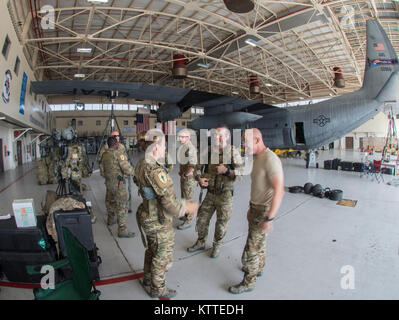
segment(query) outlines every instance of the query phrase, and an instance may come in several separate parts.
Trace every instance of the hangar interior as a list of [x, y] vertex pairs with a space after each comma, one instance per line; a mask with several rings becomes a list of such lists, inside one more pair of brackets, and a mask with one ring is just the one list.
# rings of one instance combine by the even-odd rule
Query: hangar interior
[[[0, 73], [4, 75], [0, 114], [0, 216], [13, 213], [13, 200], [33, 198], [36, 214], [41, 213], [47, 190], [57, 190], [57, 184], [39, 185], [36, 179], [37, 165], [41, 159], [41, 145], [53, 132], [71, 126], [75, 128], [80, 142], [84, 143], [94, 170], [90, 177], [82, 180], [88, 186], [83, 196], [91, 203], [96, 222], [92, 224], [92, 230], [102, 261], [98, 268], [101, 280], [111, 280], [107, 284], [100, 282], [101, 299], [150, 299], [138, 282], [143, 270], [144, 250], [134, 214], [142, 200], [132, 186], [132, 214], [128, 214], [128, 227], [137, 234], [133, 239], [118, 239], [115, 226], [106, 226], [105, 185], [95, 162], [96, 154], [113, 110], [134, 165], [143, 154], [137, 147], [137, 134], [144, 129], [160, 128], [166, 133], [176, 133], [183, 128], [191, 128], [191, 122], [207, 115], [208, 110], [200, 104], [185, 108], [175, 120], [158, 122], [157, 114], [165, 101], [132, 97], [121, 92], [115, 97], [94, 93], [91, 88], [75, 90], [57, 88], [57, 93], [36, 92], [33, 82], [62, 81], [132, 83], [205, 92], [275, 106], [283, 109], [302, 108], [358, 90], [362, 87], [366, 63], [366, 21], [376, 19], [385, 31], [395, 51], [399, 53], [399, 2], [391, 0], [336, 0], [250, 1], [254, 8], [247, 13], [237, 13], [228, 9], [223, 0], [26, 0], [7, 0], [0, 3], [1, 46]], [[220, 256], [216, 260], [209, 257], [215, 221], [213, 217], [205, 252], [190, 253], [185, 250], [196, 241], [195, 227], [175, 231], [174, 262], [166, 277], [168, 285], [178, 291], [177, 299], [199, 300], [204, 299], [397, 299], [399, 295], [398, 224], [397, 152], [398, 146], [396, 129], [392, 130], [399, 113], [397, 101], [388, 100], [377, 114], [360, 126], [317, 148], [316, 160], [305, 169], [305, 149], [296, 157], [292, 157], [293, 151], [275, 150], [283, 164], [286, 192], [272, 232], [268, 235], [265, 273], [258, 280], [254, 291], [239, 295], [231, 295], [226, 288], [242, 279], [241, 257], [248, 231], [246, 216], [251, 182], [249, 174], [235, 185], [233, 212]], [[368, 160], [380, 160], [387, 155], [389, 171], [381, 175], [342, 170], [325, 170], [325, 161], [338, 158], [346, 162], [362, 162]], [[289, 186], [302, 186], [308, 182], [343, 191], [343, 198], [356, 201], [355, 207], [341, 206], [328, 199], [321, 199], [304, 193], [296, 194], [288, 192]], [[31, 288], [17, 287], [4, 275], [0, 282], [0, 300], [34, 299]], [[176, 194], [180, 195], [179, 171], [176, 165], [171, 174]], [[354, 273], [354, 287], [344, 285], [348, 265]], [[7, 261], [7, 251], [0, 253], [0, 265]], [[195, 197], [199, 198], [200, 188], [196, 186]], [[345, 117], [352, 117], [349, 106]], [[175, 228], [180, 221], [173, 220]]]

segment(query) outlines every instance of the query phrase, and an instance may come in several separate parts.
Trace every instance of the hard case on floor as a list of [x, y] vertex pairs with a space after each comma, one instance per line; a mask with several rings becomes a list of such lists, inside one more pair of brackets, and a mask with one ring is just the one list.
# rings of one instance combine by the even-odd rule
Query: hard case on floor
[[353, 165], [353, 170], [356, 172], [363, 172], [365, 168], [365, 164], [361, 162], [354, 162]]
[[332, 168], [332, 160], [325, 160], [324, 163], [324, 169], [331, 170]]
[[62, 210], [54, 212], [54, 219], [56, 227], [58, 238], [59, 247], [62, 254], [66, 256], [65, 244], [63, 236], [62, 227], [64, 227], [68, 229], [82, 245], [85, 248], [89, 251], [93, 250], [95, 247], [92, 230], [91, 218], [88, 210], [84, 209], [75, 209], [77, 210], [66, 211], [62, 211]]
[[332, 162], [332, 169], [334, 170], [338, 170], [340, 163], [341, 162], [340, 159], [336, 158], [337, 159], [333, 159]]
[[[67, 256], [62, 230], [62, 226], [68, 229], [88, 252], [90, 260], [90, 268], [93, 281], [94, 280], [99, 280], [99, 276], [98, 267], [101, 262], [101, 258], [97, 254], [97, 248], [94, 242], [91, 219], [89, 211], [85, 209], [77, 209], [69, 211], [58, 211], [54, 212], [54, 219], [57, 231], [58, 238], [58, 242], [61, 254], [65, 257]], [[63, 270], [67, 278], [69, 273], [66, 267]]]
[[48, 234], [46, 228], [46, 216], [37, 216], [37, 226], [35, 227], [17, 228], [14, 217], [6, 220], [0, 220], [0, 251], [5, 252], [28, 252], [32, 253], [37, 252], [44, 252], [54, 245], [52, 238]]
[[342, 161], [341, 163], [341, 167], [343, 171], [353, 171], [353, 163], [348, 161]]
[[[51, 248], [47, 251], [41, 252], [18, 252], [0, 251], [0, 263], [2, 271], [9, 281], [13, 282], [28, 283], [40, 283], [41, 279], [45, 274], [29, 275], [26, 270], [26, 266], [31, 265], [41, 265], [52, 262], [56, 261], [56, 252], [55, 248]], [[59, 273], [55, 272], [55, 282], [58, 282], [58, 274]]]

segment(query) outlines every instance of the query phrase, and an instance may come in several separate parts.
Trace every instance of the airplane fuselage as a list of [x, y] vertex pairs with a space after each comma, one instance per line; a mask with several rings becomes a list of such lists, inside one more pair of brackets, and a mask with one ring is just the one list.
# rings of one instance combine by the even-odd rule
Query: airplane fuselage
[[360, 90], [349, 94], [306, 106], [301, 106], [291, 107], [284, 109], [274, 109], [256, 112], [256, 114], [264, 115], [262, 119], [253, 122], [252, 127], [256, 127], [261, 130], [265, 144], [272, 148], [292, 148], [300, 150], [311, 150], [330, 143], [342, 137], [372, 118], [382, 110], [383, 104], [374, 99], [367, 98], [367, 94]]

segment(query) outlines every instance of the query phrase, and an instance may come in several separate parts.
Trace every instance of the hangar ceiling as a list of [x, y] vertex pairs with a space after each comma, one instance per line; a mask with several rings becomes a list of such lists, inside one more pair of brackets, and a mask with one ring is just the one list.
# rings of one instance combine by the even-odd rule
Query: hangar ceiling
[[[365, 30], [365, 20], [372, 18], [378, 18], [399, 53], [399, 2], [376, 0], [363, 1], [353, 0], [347, 1], [295, 0], [291, 1], [255, 0], [255, 9], [246, 14], [237, 14], [227, 10], [223, 0], [110, 0], [106, 3], [93, 3], [88, 0], [8, 0], [8, 8], [24, 51], [38, 80], [76, 80], [75, 75], [82, 74], [81, 80], [135, 82], [188, 88], [228, 95], [235, 95], [272, 104], [298, 100], [332, 96], [356, 90], [361, 86], [364, 66]], [[186, 58], [188, 74], [185, 79], [174, 79], [171, 71], [175, 54], [183, 54]], [[345, 81], [345, 88], [339, 89], [334, 86], [334, 67], [341, 67]], [[249, 90], [250, 75], [256, 75], [260, 88], [260, 94], [252, 96]], [[78, 52], [77, 48], [91, 48], [91, 52], [85, 53]], [[51, 6], [55, 12], [44, 11], [45, 6]]]

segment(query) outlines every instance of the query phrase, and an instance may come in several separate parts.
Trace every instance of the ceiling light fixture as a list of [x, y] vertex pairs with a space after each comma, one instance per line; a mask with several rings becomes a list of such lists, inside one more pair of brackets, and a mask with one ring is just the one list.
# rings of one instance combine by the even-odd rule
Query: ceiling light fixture
[[268, 87], [272, 87], [273, 85], [269, 83], [264, 84]]
[[85, 74], [75, 74], [74, 77], [77, 78], [84, 78], [85, 76]]
[[77, 52], [80, 53], [91, 53], [92, 49], [93, 48], [77, 48]]
[[97, 3], [108, 3], [109, 0], [87, 0], [88, 2]]
[[239, 94], [239, 92], [237, 91], [232, 91], [232, 94]]
[[197, 67], [198, 66], [205, 68], [209, 68], [211, 66], [209, 64], [201, 63], [197, 63]]
[[254, 47], [256, 47], [258, 44], [258, 42], [253, 39], [249, 38], [250, 39], [246, 39], [245, 42], [245, 43]]

